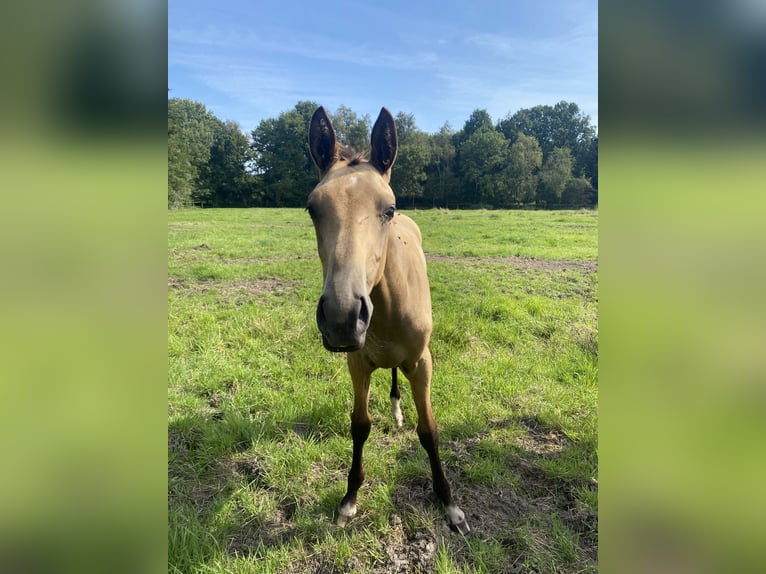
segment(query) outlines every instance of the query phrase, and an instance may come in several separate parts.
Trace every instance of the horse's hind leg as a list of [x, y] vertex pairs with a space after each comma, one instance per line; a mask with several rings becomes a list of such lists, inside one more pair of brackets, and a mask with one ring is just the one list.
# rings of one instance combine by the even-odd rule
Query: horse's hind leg
[[397, 379], [397, 368], [392, 368], [392, 384], [390, 394], [391, 405], [393, 418], [397, 429], [403, 427], [403, 417], [400, 405], [400, 401], [401, 397]]
[[411, 369], [404, 371], [411, 384], [413, 396], [418, 415], [417, 432], [420, 442], [428, 454], [432, 473], [434, 492], [444, 505], [450, 526], [461, 533], [466, 535], [470, 530], [463, 512], [453, 501], [449, 484], [444, 474], [439, 455], [438, 440], [438, 430], [432, 414], [430, 400], [430, 386], [432, 367], [430, 351], [426, 349], [423, 355]]
[[348, 484], [347, 491], [339, 506], [336, 522], [339, 526], [345, 526], [349, 519], [357, 513], [357, 493], [364, 479], [364, 474], [362, 462], [363, 447], [369, 435], [371, 427], [371, 419], [368, 409], [371, 370], [366, 365], [364, 360], [355, 353], [349, 353], [348, 358], [348, 365], [352, 380], [354, 392], [354, 405], [351, 417], [351, 431], [353, 442], [352, 464], [348, 476]]

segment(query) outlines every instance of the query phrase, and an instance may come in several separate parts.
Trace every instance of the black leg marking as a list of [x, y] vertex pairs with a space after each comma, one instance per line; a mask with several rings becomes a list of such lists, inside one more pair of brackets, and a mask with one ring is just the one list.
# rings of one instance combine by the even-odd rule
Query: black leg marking
[[434, 492], [445, 506], [450, 506], [452, 502], [451, 490], [443, 471], [438, 449], [438, 431], [435, 429], [431, 431], [422, 431], [418, 430], [418, 434], [420, 442], [428, 454], [432, 473], [433, 485]]
[[418, 431], [418, 435], [421, 443], [428, 454], [431, 466], [433, 481], [433, 487], [434, 491], [443, 504], [449, 521], [449, 525], [452, 530], [466, 536], [471, 530], [466, 520], [464, 512], [453, 502], [449, 483], [444, 475], [438, 451], [438, 432], [435, 428], [433, 431]]
[[390, 398], [395, 399], [400, 399], [401, 397], [398, 385], [397, 368], [392, 368], [392, 384], [390, 394]]
[[345, 526], [347, 520], [356, 514], [356, 504], [358, 491], [364, 480], [364, 474], [362, 461], [363, 455], [363, 447], [370, 433], [371, 425], [370, 421], [364, 421], [360, 422], [352, 421], [351, 427], [351, 431], [353, 442], [353, 451], [352, 464], [348, 476], [347, 491], [339, 506], [337, 522], [339, 526]]
[[353, 490], [354, 496], [364, 480], [364, 474], [362, 462], [364, 445], [370, 433], [371, 427], [371, 422], [352, 422], [351, 429], [353, 444], [353, 453], [352, 464], [348, 479], [348, 490], [350, 494]]

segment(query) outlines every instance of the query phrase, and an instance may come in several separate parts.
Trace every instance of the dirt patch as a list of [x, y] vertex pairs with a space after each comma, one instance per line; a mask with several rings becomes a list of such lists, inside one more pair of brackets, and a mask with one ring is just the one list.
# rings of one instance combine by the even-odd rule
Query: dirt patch
[[247, 480], [248, 484], [251, 485], [261, 486], [263, 483], [263, 471], [260, 463], [255, 455], [234, 461], [234, 467], [236, 472]]
[[[550, 553], [557, 543], [555, 536], [556, 524], [566, 524], [577, 536], [575, 553], [568, 563], [558, 563], [559, 572], [595, 572], [597, 567], [597, 515], [576, 502], [570, 484], [556, 484], [531, 462], [514, 460], [511, 464], [518, 465], [522, 485], [518, 489], [507, 485], [463, 485], [464, 478], [447, 470], [456, 499], [465, 512], [472, 531], [466, 538], [449, 530], [441, 507], [432, 491], [430, 476], [425, 475], [403, 480], [391, 494], [395, 512], [390, 515], [388, 529], [369, 552], [377, 557], [371, 564], [368, 556], [353, 556], [340, 565], [336, 556], [320, 550], [291, 565], [286, 573], [325, 573], [363, 571], [373, 574], [419, 574], [435, 572], [438, 553], [445, 552], [465, 571], [474, 571], [477, 542], [498, 549], [488, 565], [492, 572], [518, 574], [532, 571], [530, 564], [540, 564], [540, 554]], [[226, 533], [228, 554], [257, 558], [269, 549], [290, 543], [298, 537], [307, 548], [318, 544], [322, 537], [322, 529], [307, 535], [294, 523], [298, 501], [285, 500], [265, 519], [244, 513], [235, 530]], [[251, 488], [261, 488], [262, 471], [258, 459], [244, 457], [223, 465], [251, 481]], [[556, 445], [560, 439], [549, 437], [550, 432], [540, 441]], [[194, 492], [194, 496], [200, 497], [211, 493]], [[536, 571], [546, 571], [542, 564]], [[357, 528], [353, 521], [348, 528]]]
[[213, 292], [217, 293], [224, 299], [241, 303], [250, 300], [261, 300], [266, 296], [283, 294], [291, 292], [299, 282], [298, 281], [269, 277], [235, 280], [231, 281], [215, 280], [198, 280], [168, 276], [168, 288], [174, 290], [179, 297], [186, 297]]
[[184, 485], [179, 489], [168, 489], [168, 507], [181, 505], [193, 508], [200, 520], [204, 521], [204, 517], [216, 504], [216, 500], [222, 494], [230, 490], [234, 481], [237, 477], [232, 464], [218, 464], [210, 476], [202, 480], [194, 478], [194, 469], [190, 464], [182, 465], [176, 462], [173, 468], [168, 471], [169, 480], [175, 479]]
[[[408, 532], [404, 525], [402, 518], [397, 514], [392, 514], [389, 520], [390, 532], [382, 542], [385, 554], [385, 559], [381, 561], [371, 570], [372, 574], [432, 572], [438, 543], [437, 537], [431, 531], [424, 529], [415, 529]], [[349, 569], [360, 566], [353, 564], [347, 564]]]
[[292, 261], [316, 260], [319, 264], [319, 257], [315, 254], [298, 254], [296, 255], [282, 255], [258, 257], [231, 257], [226, 259], [226, 262], [232, 264], [255, 264], [278, 263], [282, 263]]
[[469, 265], [488, 264], [498, 264], [509, 265], [525, 269], [529, 269], [537, 271], [558, 271], [575, 270], [590, 273], [594, 273], [598, 271], [598, 261], [547, 260], [530, 257], [507, 256], [501, 257], [466, 257], [435, 255], [426, 254], [426, 258], [427, 262], [439, 262], [465, 264]]
[[[572, 547], [569, 559], [556, 562], [556, 572], [595, 572], [597, 567], [597, 538], [598, 521], [596, 513], [578, 500], [578, 492], [584, 487], [598, 490], [595, 482], [551, 476], [538, 464], [541, 459], [559, 456], [572, 443], [562, 430], [535, 417], [523, 415], [493, 423], [494, 429], [508, 429], [508, 463], [518, 480], [510, 484], [501, 480], [494, 484], [471, 482], [461, 471], [477, 453], [476, 444], [490, 436], [485, 433], [447, 442], [442, 447], [455, 458], [445, 469], [457, 502], [465, 512], [473, 531], [465, 538], [449, 530], [441, 507], [432, 491], [429, 473], [401, 480], [392, 493], [393, 512], [388, 519], [389, 527], [365, 556], [353, 556], [344, 563], [338, 563], [338, 557], [320, 549], [323, 527], [308, 533], [295, 522], [299, 507], [311, 507], [316, 501], [283, 499], [267, 517], [254, 515], [244, 507], [235, 527], [227, 527], [220, 534], [230, 555], [246, 556], [256, 560], [270, 549], [291, 543], [298, 537], [306, 547], [315, 547], [314, 551], [288, 568], [289, 573], [322, 573], [364, 571], [373, 574], [410, 574], [435, 572], [439, 552], [445, 552], [465, 571], [476, 570], [477, 543], [493, 549], [486, 557], [491, 572], [516, 574], [533, 571], [550, 571], [544, 557], [557, 553], [562, 524], [569, 528]], [[244, 478], [253, 490], [267, 488], [262, 461], [254, 454], [236, 454], [217, 465], [212, 478], [200, 484], [192, 480], [183, 498], [202, 514], [217, 496]], [[172, 429], [168, 437], [169, 449], [185, 456], [194, 446], [195, 434]], [[290, 432], [314, 434], [314, 429], [305, 423]], [[352, 521], [349, 528], [364, 527]], [[324, 515], [324, 510], [310, 510]]]
[[561, 452], [568, 445], [568, 439], [560, 430], [550, 427], [534, 417], [522, 416], [518, 419], [526, 428], [527, 432], [523, 435], [515, 437], [516, 444], [528, 452], [541, 456], [550, 456]]
[[[387, 559], [377, 563], [371, 572], [378, 574], [393, 572], [410, 574], [434, 571], [434, 561], [438, 548], [443, 548], [456, 563], [470, 571], [477, 566], [473, 562], [476, 541], [501, 546], [503, 557], [491, 565], [493, 572], [519, 573], [528, 571], [529, 563], [535, 563], [538, 558], [535, 554], [538, 547], [549, 549], [556, 545], [551, 533], [554, 529], [553, 522], [558, 518], [579, 534], [577, 557], [560, 572], [580, 572], [595, 571], [597, 562], [595, 533], [597, 528], [597, 517], [589, 509], [578, 507], [561, 508], [553, 497], [531, 497], [511, 487], [474, 485], [469, 488], [460, 487], [459, 478], [451, 477], [455, 495], [473, 531], [466, 538], [451, 532], [441, 512], [441, 507], [432, 493], [430, 480], [425, 477], [408, 481], [395, 491], [394, 504], [406, 519], [411, 513], [420, 514], [426, 512], [439, 517], [431, 521], [432, 527], [407, 531], [398, 515], [391, 516], [391, 532], [380, 542]], [[524, 480], [533, 480], [532, 476], [526, 476]]]
[[[562, 456], [571, 445], [571, 441], [562, 430], [535, 417], [522, 415], [517, 418], [495, 422], [492, 427], [500, 429], [521, 425], [523, 432], [508, 437], [508, 466], [517, 479], [510, 483], [499, 481], [494, 485], [469, 483], [466, 476], [450, 477], [458, 504], [465, 512], [472, 531], [468, 540], [454, 536], [444, 538], [453, 560], [471, 569], [470, 537], [489, 543], [499, 543], [503, 550], [503, 565], [499, 572], [527, 572], [533, 563], [546, 570], [539, 561], [541, 555], [550, 554], [561, 542], [556, 533], [564, 525], [570, 530], [574, 546], [569, 563], [560, 563], [563, 572], [580, 572], [595, 571], [597, 567], [598, 516], [578, 498], [583, 488], [597, 493], [597, 481], [573, 478], [569, 479], [550, 475], [540, 463], [544, 460]], [[489, 433], [480, 433], [474, 436], [450, 442], [443, 445], [458, 458], [451, 466], [455, 469], [464, 468], [475, 455], [477, 445], [488, 438]], [[430, 487], [430, 482], [424, 479], [421, 490]]]
[[253, 519], [247, 520], [239, 524], [235, 535], [230, 536], [227, 546], [227, 552], [232, 555], [249, 556], [259, 556], [266, 547], [276, 547], [287, 543], [296, 536], [296, 530], [291, 521], [295, 508], [291, 509], [278, 507], [270, 515], [267, 519], [261, 522]]
[[566, 439], [553, 431], [545, 435], [537, 436], [530, 434], [516, 437], [515, 443], [526, 451], [534, 453], [538, 455], [549, 456], [562, 451], [566, 443]]

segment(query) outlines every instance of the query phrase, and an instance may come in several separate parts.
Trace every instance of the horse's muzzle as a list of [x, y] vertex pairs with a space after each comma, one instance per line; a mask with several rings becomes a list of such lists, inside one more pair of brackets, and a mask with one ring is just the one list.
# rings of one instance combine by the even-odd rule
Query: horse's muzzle
[[330, 298], [320, 297], [316, 313], [317, 325], [322, 335], [324, 347], [331, 352], [351, 352], [360, 350], [365, 344], [367, 330], [369, 326], [372, 314], [372, 304], [369, 297], [365, 295], [356, 299], [348, 308], [337, 305]]

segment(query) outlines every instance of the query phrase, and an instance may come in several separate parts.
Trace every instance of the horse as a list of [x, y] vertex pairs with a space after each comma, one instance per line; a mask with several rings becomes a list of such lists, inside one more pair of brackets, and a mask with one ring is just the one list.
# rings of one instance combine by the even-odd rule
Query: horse
[[323, 289], [316, 308], [316, 321], [325, 348], [331, 352], [345, 353], [353, 387], [354, 399], [351, 421], [353, 451], [346, 492], [337, 510], [336, 524], [342, 528], [357, 513], [357, 493], [364, 480], [363, 448], [371, 430], [371, 419], [368, 409], [371, 375], [377, 368], [392, 369], [392, 383], [390, 397], [393, 417], [397, 429], [403, 425], [397, 376], [398, 368], [410, 382], [418, 419], [416, 428], [419, 440], [429, 457], [434, 492], [443, 505], [451, 529], [466, 535], [470, 530], [464, 513], [454, 502], [439, 456], [438, 431], [431, 409], [430, 396], [432, 365], [429, 343], [432, 330], [432, 307], [421, 233], [414, 220], [396, 211], [396, 198], [390, 186], [391, 171], [397, 156], [398, 142], [394, 117], [383, 107], [372, 129], [369, 158], [346, 148], [338, 142], [330, 118], [322, 106], [312, 116], [309, 128], [310, 154], [320, 173], [320, 180], [308, 197], [307, 210], [315, 228], [318, 252], [323, 272]]

